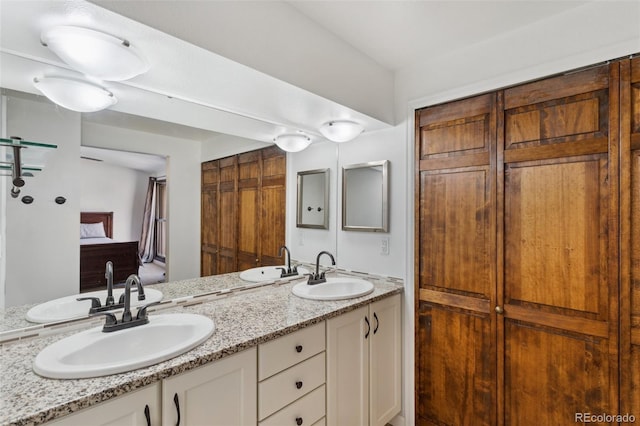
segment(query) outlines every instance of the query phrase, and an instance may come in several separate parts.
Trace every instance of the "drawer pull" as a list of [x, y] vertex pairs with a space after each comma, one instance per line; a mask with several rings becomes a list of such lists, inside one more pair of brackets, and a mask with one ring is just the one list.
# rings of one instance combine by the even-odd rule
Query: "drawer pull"
[[301, 389], [303, 385], [303, 382], [301, 381], [296, 381], [295, 385], [297, 389]]
[[180, 426], [181, 418], [179, 400], [179, 398], [177, 393], [175, 393], [174, 396], [174, 404], [176, 409], [177, 415], [177, 419], [176, 426]]
[[301, 417], [297, 417], [296, 420], [296, 424], [299, 426], [303, 424], [303, 419]]
[[379, 320], [376, 313], [374, 311], [374, 317], [376, 321], [376, 325], [374, 330], [374, 334], [376, 334], [378, 330], [379, 326]]
[[369, 336], [371, 330], [371, 326], [368, 317], [365, 316], [365, 321], [367, 325], [367, 330], [365, 335], [365, 339], [367, 339]]
[[303, 346], [301, 345], [297, 345], [295, 348], [295, 349], [297, 353], [301, 353], [303, 349]]
[[151, 426], [150, 410], [148, 405], [145, 405], [144, 412], [145, 417], [147, 426]]

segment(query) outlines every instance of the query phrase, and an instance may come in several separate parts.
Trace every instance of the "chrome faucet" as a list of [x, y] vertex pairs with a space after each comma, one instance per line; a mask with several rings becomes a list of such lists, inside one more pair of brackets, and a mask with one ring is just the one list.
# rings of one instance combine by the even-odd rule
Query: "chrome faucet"
[[139, 308], [134, 319], [131, 312], [131, 296], [132, 284], [135, 284], [137, 288], [139, 300], [144, 300], [144, 291], [140, 280], [138, 276], [133, 274], [127, 278], [123, 295], [123, 306], [124, 308], [121, 319], [119, 322], [114, 313], [108, 312], [101, 312], [97, 314], [106, 315], [106, 321], [102, 332], [110, 332], [129, 328], [145, 324], [149, 322], [147, 315], [147, 308], [158, 303], [159, 302], [152, 303]]
[[91, 300], [91, 307], [89, 311], [89, 314], [111, 310], [119, 308], [123, 306], [122, 296], [116, 305], [113, 295], [113, 265], [112, 261], [107, 261], [105, 267], [105, 277], [107, 284], [107, 296], [103, 305], [101, 305], [101, 300], [97, 297], [82, 297], [75, 299], [78, 301]]
[[115, 304], [113, 293], [113, 265], [112, 261], [107, 261], [105, 269], [105, 277], [107, 284], [107, 296], [105, 301], [105, 305], [111, 305]]
[[279, 256], [283, 256], [283, 251], [286, 251], [286, 259], [287, 267], [286, 269], [281, 267], [276, 269], [278, 269], [282, 270], [280, 278], [298, 275], [297, 267], [295, 266], [291, 269], [291, 258], [289, 249], [285, 246], [284, 245], [280, 247], [279, 252]]
[[327, 251], [321, 251], [318, 255], [316, 261], [315, 273], [311, 274], [307, 282], [308, 285], [313, 285], [322, 283], [326, 282], [325, 272], [320, 273], [319, 270], [320, 257], [324, 254], [328, 255], [331, 259], [332, 265], [335, 265], [335, 260], [332, 254]]

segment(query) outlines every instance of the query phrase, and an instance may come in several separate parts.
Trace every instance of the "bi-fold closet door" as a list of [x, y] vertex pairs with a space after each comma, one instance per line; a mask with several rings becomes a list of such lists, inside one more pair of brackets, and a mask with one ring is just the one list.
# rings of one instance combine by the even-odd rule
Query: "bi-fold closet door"
[[[624, 225], [625, 201], [631, 194], [624, 176], [630, 152], [619, 132], [632, 102], [623, 103], [630, 83], [621, 78], [629, 59], [417, 111], [416, 116], [416, 394], [417, 424], [569, 424], [581, 413], [620, 413], [623, 408], [639, 410], [637, 399], [638, 373], [632, 374], [629, 363], [640, 364], [637, 345], [633, 356], [628, 350], [633, 340], [624, 319], [640, 328], [637, 283], [629, 306], [621, 305], [621, 292], [631, 293], [621, 277], [626, 238], [631, 241], [629, 228], [640, 226], [640, 220]], [[640, 270], [640, 250], [636, 250], [638, 261], [630, 262]], [[637, 316], [629, 316], [632, 302]], [[635, 105], [640, 104], [640, 95], [635, 93]], [[635, 403], [630, 400], [635, 385]]]

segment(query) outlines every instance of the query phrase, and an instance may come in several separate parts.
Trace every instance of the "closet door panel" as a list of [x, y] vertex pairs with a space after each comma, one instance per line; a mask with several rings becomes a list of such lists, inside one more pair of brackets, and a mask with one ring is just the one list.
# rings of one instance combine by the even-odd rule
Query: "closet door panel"
[[496, 296], [495, 157], [495, 133], [496, 129], [495, 94], [484, 95], [418, 111], [416, 118], [417, 128], [416, 156], [417, 160], [416, 238], [419, 242], [416, 265], [416, 406], [418, 424], [496, 424], [496, 340], [493, 308]]
[[238, 155], [238, 270], [243, 270], [252, 268], [260, 265], [260, 260], [259, 256], [260, 250], [258, 235], [258, 228], [259, 220], [261, 163], [260, 150]]
[[495, 425], [495, 343], [491, 335], [491, 326], [488, 313], [477, 312], [452, 308], [420, 301], [417, 326], [416, 355], [417, 374], [416, 381], [418, 424], [423, 425], [439, 424], [456, 425]]
[[218, 223], [219, 219], [218, 210], [218, 189], [220, 177], [218, 161], [211, 161], [202, 164], [201, 199], [201, 276], [209, 276], [217, 273], [218, 245], [219, 232]]
[[237, 271], [237, 194], [237, 157], [231, 157], [220, 160], [219, 210], [218, 211], [220, 217], [219, 228], [218, 274], [222, 274]]
[[537, 424], [566, 424], [575, 421], [575, 413], [617, 413], [619, 408], [618, 331], [619, 199], [618, 64], [611, 64], [523, 85], [504, 91], [504, 117], [503, 140], [499, 140], [504, 160], [503, 193], [497, 195], [504, 200], [504, 272], [502, 310], [504, 322], [501, 340], [504, 346], [504, 424], [529, 424], [534, 417]]
[[286, 153], [276, 147], [262, 149], [263, 164], [262, 169], [262, 179], [260, 229], [261, 261], [263, 266], [284, 264], [285, 258], [279, 256], [279, 248], [285, 244], [285, 230], [286, 182]]

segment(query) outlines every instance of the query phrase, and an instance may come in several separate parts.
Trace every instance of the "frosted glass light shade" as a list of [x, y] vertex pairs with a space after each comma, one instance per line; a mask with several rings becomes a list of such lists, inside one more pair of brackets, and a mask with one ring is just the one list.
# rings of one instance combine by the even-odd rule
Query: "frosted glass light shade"
[[91, 29], [71, 26], [59, 26], [46, 29], [41, 35], [41, 41], [61, 59], [74, 69], [90, 76], [109, 81], [120, 81], [129, 79], [148, 71], [149, 65], [145, 59], [132, 47], [128, 41], [120, 38]]
[[324, 137], [334, 142], [342, 143], [352, 140], [364, 131], [364, 127], [360, 124], [356, 122], [347, 120], [334, 120], [323, 124], [319, 130]]
[[99, 111], [114, 105], [117, 101], [116, 97], [109, 91], [101, 87], [85, 81], [70, 78], [60, 77], [45, 77], [40, 79], [34, 77], [34, 86], [48, 98], [55, 103], [65, 108], [79, 112], [92, 112]]
[[283, 134], [278, 136], [274, 140], [275, 144], [280, 148], [285, 151], [290, 152], [298, 152], [303, 150], [308, 147], [312, 140], [309, 137], [302, 134]]

